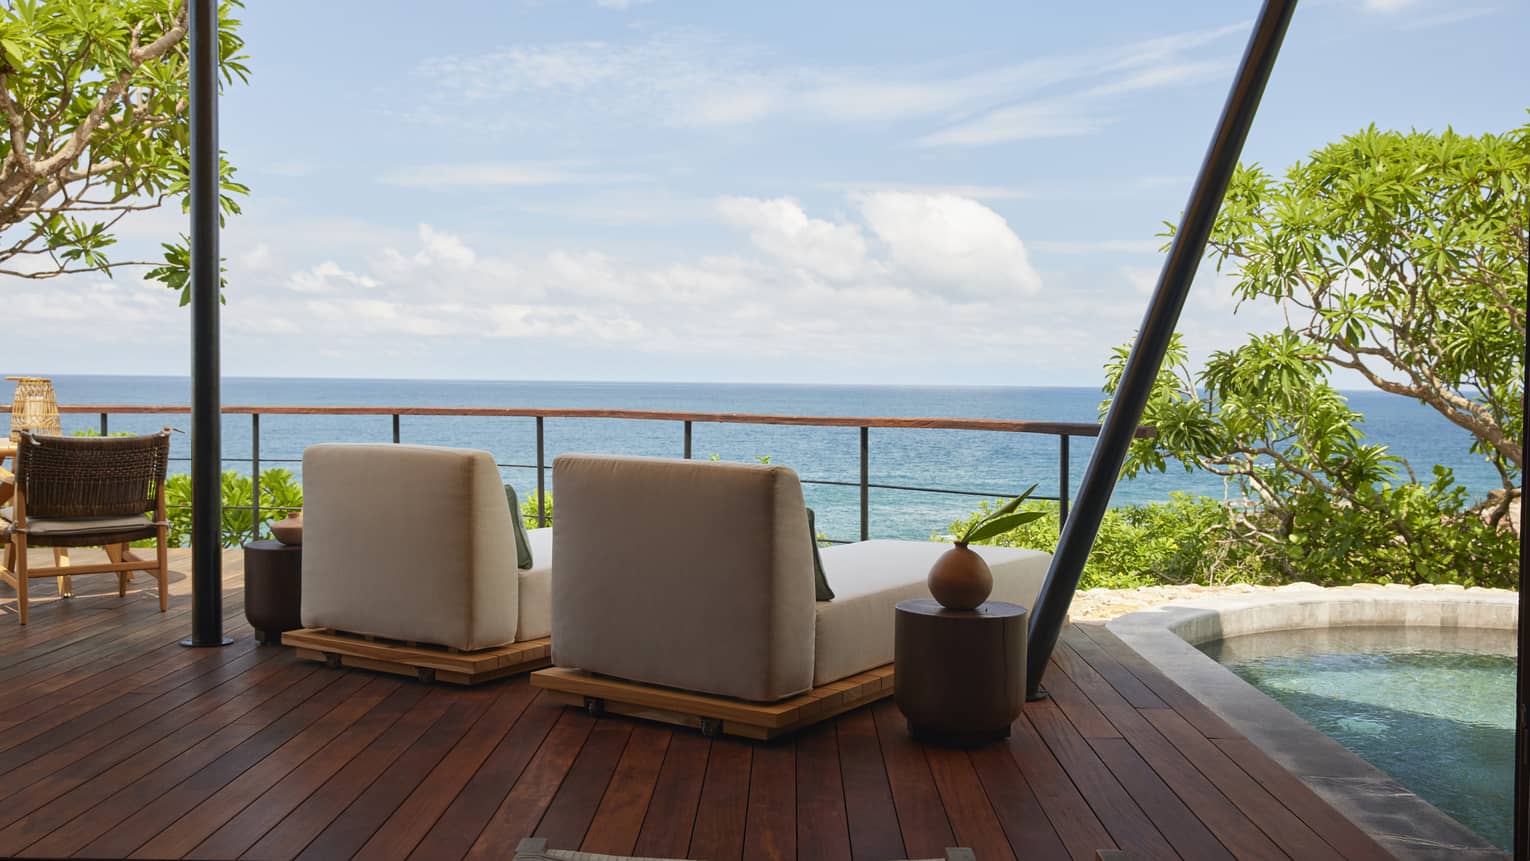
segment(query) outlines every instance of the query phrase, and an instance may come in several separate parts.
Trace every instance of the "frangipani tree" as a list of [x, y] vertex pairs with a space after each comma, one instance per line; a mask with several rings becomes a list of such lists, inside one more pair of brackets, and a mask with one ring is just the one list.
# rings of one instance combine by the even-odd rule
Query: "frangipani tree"
[[[179, 200], [184, 208], [189, 184], [187, 7], [183, 0], [0, 0], [0, 225], [0, 274], [37, 279], [137, 265], [154, 265], [148, 276], [181, 291], [183, 305], [190, 299], [185, 284], [190, 252], [185, 235], [163, 243], [162, 261], [120, 259], [114, 255], [115, 227], [127, 215]], [[220, 7], [220, 62], [224, 83], [248, 79], [235, 12], [240, 0], [226, 0]], [[240, 211], [235, 195], [248, 191], [233, 179], [234, 169], [222, 163], [222, 215]]]
[[[1319, 150], [1277, 180], [1255, 165], [1237, 169], [1209, 243], [1217, 266], [1231, 274], [1239, 303], [1272, 302], [1285, 313], [1283, 330], [1254, 336], [1239, 348], [1214, 353], [1201, 371], [1193, 371], [1180, 341], [1171, 347], [1144, 416], [1157, 434], [1134, 442], [1125, 471], [1164, 470], [1174, 462], [1222, 475], [1238, 493], [1227, 510], [1233, 539], [1250, 544], [1279, 574], [1335, 582], [1376, 579], [1504, 585], [1513, 582], [1516, 543], [1503, 524], [1522, 469], [1520, 443], [1530, 174], [1530, 124], [1503, 135], [1399, 133], [1370, 128]], [[1416, 400], [1472, 433], [1472, 446], [1497, 468], [1503, 490], [1476, 501], [1440, 466], [1421, 479], [1412, 466], [1360, 432], [1360, 419], [1333, 382], [1346, 371], [1380, 390]], [[1107, 392], [1118, 384], [1126, 354], [1123, 347], [1107, 367]]]
[[1474, 435], [1474, 448], [1497, 467], [1507, 499], [1514, 493], [1521, 462], [1523, 353], [1526, 334], [1527, 221], [1530, 215], [1530, 132], [1530, 123], [1502, 135], [1379, 131], [1374, 126], [1321, 149], [1277, 179], [1256, 165], [1238, 168], [1209, 243], [1219, 268], [1230, 267], [1240, 301], [1275, 301], [1285, 312], [1291, 333], [1312, 351], [1311, 359], [1354, 372], [1379, 390], [1418, 400]]

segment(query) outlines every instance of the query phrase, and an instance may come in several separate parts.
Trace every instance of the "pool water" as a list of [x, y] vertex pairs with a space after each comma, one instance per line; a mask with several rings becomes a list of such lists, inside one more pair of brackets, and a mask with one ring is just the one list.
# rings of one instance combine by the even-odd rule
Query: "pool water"
[[1298, 716], [1483, 837], [1508, 850], [1512, 841], [1512, 800], [1515, 682], [1514, 633], [1473, 629], [1363, 627], [1271, 632], [1230, 638], [1200, 645], [1200, 649]]

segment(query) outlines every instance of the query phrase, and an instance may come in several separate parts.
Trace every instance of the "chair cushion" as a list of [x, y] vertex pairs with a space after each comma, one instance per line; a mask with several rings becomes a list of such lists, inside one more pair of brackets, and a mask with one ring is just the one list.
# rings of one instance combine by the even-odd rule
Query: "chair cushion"
[[319, 444], [304, 451], [304, 535], [301, 619], [305, 625], [473, 650], [515, 642], [518, 615], [514, 532], [508, 513], [503, 482], [490, 452], [394, 444]]
[[811, 547], [800, 484], [794, 471], [780, 466], [562, 454], [554, 463], [556, 577], [552, 577], [553, 663], [638, 682], [758, 701], [774, 701], [809, 689], [813, 672], [813, 589]]
[[551, 632], [551, 583], [553, 552], [552, 527], [526, 530], [528, 548], [534, 562], [532, 567], [518, 571], [519, 589], [519, 618], [515, 640], [521, 642], [549, 636]]
[[[142, 528], [151, 528], [154, 524], [143, 515], [126, 515], [122, 516], [69, 518], [28, 518], [25, 531], [30, 535], [65, 535], [76, 536], [97, 533], [107, 534]], [[7, 529], [12, 527], [7, 516]], [[8, 508], [4, 514], [11, 514]]]
[[[949, 544], [918, 541], [873, 540], [822, 549], [823, 562], [836, 590], [836, 600], [816, 604], [814, 686], [828, 683], [892, 662], [894, 654], [895, 605], [903, 600], [931, 597], [926, 584], [927, 573], [938, 557], [950, 548]], [[1040, 551], [972, 545], [993, 570], [994, 586], [990, 599], [1031, 607], [1039, 591], [1052, 557]]]

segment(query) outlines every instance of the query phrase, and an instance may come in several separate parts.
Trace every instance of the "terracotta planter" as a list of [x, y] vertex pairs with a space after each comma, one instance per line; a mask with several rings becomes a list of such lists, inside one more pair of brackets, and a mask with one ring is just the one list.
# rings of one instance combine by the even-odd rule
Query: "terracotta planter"
[[957, 544], [940, 556], [930, 570], [927, 580], [927, 584], [932, 596], [945, 608], [955, 610], [970, 610], [979, 606], [987, 599], [993, 588], [993, 579], [990, 568], [981, 556], [964, 545]]
[[302, 545], [303, 520], [301, 512], [280, 521], [272, 522], [269, 527], [276, 540], [287, 545]]

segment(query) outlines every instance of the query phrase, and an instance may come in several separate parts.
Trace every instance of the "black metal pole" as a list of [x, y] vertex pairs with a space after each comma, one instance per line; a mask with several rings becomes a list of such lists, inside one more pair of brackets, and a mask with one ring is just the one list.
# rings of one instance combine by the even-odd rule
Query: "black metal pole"
[[[1514, 773], [1514, 832], [1513, 855], [1516, 861], [1530, 861], [1530, 721], [1527, 717], [1527, 705], [1530, 701], [1530, 672], [1526, 671], [1525, 662], [1530, 653], [1530, 634], [1525, 620], [1530, 617], [1530, 591], [1526, 590], [1527, 571], [1530, 563], [1530, 520], [1527, 516], [1525, 470], [1530, 463], [1530, 437], [1522, 431], [1521, 449], [1522, 453], [1519, 535], [1519, 613], [1517, 659], [1516, 715], [1516, 735]], [[1522, 416], [1530, 416], [1530, 340], [1526, 341], [1524, 354], [1522, 400]], [[1526, 312], [1530, 315], [1530, 265], [1527, 266]]]
[[1032, 615], [1027, 652], [1027, 698], [1039, 697], [1041, 682], [1123, 464], [1205, 248], [1220, 205], [1296, 5], [1296, 0], [1266, 0], [1258, 17], [1184, 213], [1120, 381]]
[[219, 226], [219, 154], [217, 112], [218, 84], [218, 0], [189, 0], [188, 48], [190, 60], [190, 171], [192, 366], [191, 444], [192, 452], [192, 634], [182, 645], [204, 647], [231, 643], [222, 631], [221, 462], [221, 428], [219, 324], [220, 278]]

